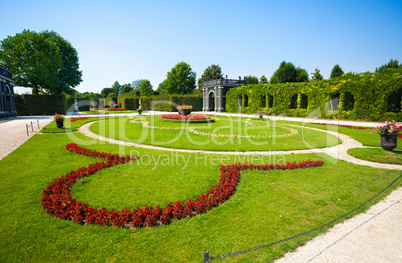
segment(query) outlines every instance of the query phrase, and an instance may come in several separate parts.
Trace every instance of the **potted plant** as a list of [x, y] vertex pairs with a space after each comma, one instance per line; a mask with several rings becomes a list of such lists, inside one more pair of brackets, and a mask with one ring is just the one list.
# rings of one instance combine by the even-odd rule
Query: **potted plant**
[[136, 110], [139, 114], [140, 116], [142, 112], [143, 111], [141, 107], [140, 107], [137, 109]]
[[59, 114], [55, 113], [53, 116], [53, 117], [56, 122], [56, 126], [59, 128], [63, 128], [64, 120], [64, 115]]
[[180, 105], [175, 108], [179, 111], [180, 116], [181, 115], [182, 115], [186, 116], [190, 114], [191, 114], [192, 109], [192, 105]]
[[259, 116], [259, 118], [263, 118], [263, 114], [266, 112], [262, 111], [257, 111], [257, 112]]
[[386, 121], [384, 125], [376, 127], [375, 130], [381, 137], [381, 146], [384, 150], [388, 151], [392, 151], [393, 149], [397, 147], [397, 139], [399, 134], [402, 130], [402, 125], [398, 125], [395, 121], [390, 122]]

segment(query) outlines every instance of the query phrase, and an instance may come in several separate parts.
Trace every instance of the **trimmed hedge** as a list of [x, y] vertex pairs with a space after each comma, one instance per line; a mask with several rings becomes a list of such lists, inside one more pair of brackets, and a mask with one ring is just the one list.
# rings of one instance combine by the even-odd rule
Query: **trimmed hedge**
[[167, 111], [171, 112], [176, 111], [176, 105], [193, 105], [193, 111], [201, 111], [203, 106], [202, 94], [178, 95], [164, 95], [145, 97], [139, 96], [135, 93], [127, 93], [119, 96], [118, 101], [121, 106], [122, 107], [128, 110], [134, 110], [138, 108], [141, 103], [142, 110], [152, 110], [163, 111]]
[[[227, 94], [226, 109], [227, 112], [234, 112], [255, 113], [260, 110], [264, 110], [270, 114], [292, 116], [301, 116], [344, 119], [357, 119], [369, 121], [380, 121], [391, 120], [402, 121], [402, 114], [401, 110], [402, 98], [402, 69], [388, 69], [378, 73], [365, 73], [359, 74], [347, 73], [340, 77], [326, 80], [300, 83], [270, 84], [265, 84], [249, 85], [230, 89]], [[237, 106], [241, 102], [241, 107]]]
[[19, 116], [42, 115], [52, 115], [55, 113], [64, 114], [67, 110], [67, 101], [65, 95], [21, 95], [15, 94], [16, 109]]

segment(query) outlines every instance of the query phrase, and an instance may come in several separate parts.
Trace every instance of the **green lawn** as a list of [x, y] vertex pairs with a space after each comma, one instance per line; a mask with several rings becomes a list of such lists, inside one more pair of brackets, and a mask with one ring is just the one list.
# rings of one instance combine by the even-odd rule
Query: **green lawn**
[[[131, 118], [125, 117], [111, 118], [92, 124], [90, 130], [96, 134], [121, 140], [143, 144], [182, 149], [199, 149], [215, 151], [263, 151], [296, 150], [314, 148], [321, 148], [336, 145], [341, 141], [334, 136], [318, 131], [291, 126], [280, 122], [265, 120], [266, 121], [254, 120], [250, 122], [254, 125], [246, 125], [245, 118], [236, 118], [219, 116], [215, 122], [194, 124], [171, 122], [160, 120], [160, 116], [143, 116]], [[194, 127], [197, 131], [213, 134], [221, 134], [225, 135], [232, 134], [244, 136], [250, 135], [252, 136], [279, 135], [290, 134], [289, 128], [297, 130], [299, 135], [282, 138], [266, 138], [262, 139], [248, 138], [241, 138], [211, 137], [196, 135], [184, 130], [178, 130], [182, 128]], [[172, 129], [154, 129], [143, 127], [142, 122], [149, 122], [151, 126], [163, 128], [174, 128]]]
[[[246, 249], [269, 243], [309, 230], [333, 219], [356, 207], [378, 192], [399, 176], [400, 171], [390, 171], [360, 166], [332, 159], [328, 156], [324, 157], [325, 164], [321, 167], [290, 171], [242, 171], [236, 193], [225, 203], [204, 214], [173, 222], [169, 225], [136, 229], [128, 229], [90, 225], [80, 225], [48, 216], [40, 205], [41, 193], [53, 179], [58, 178], [70, 171], [100, 160], [70, 153], [64, 149], [66, 144], [79, 139], [82, 146], [104, 152], [139, 155], [141, 159], [134, 163], [128, 163], [104, 170], [79, 181], [72, 187], [73, 198], [87, 202], [93, 206], [119, 209], [158, 204], [164, 205], [169, 201], [184, 200], [197, 196], [219, 181], [219, 163], [229, 164], [237, 161], [257, 163], [311, 160], [321, 160], [319, 156], [312, 154], [265, 156], [212, 155], [176, 153], [136, 148], [97, 142], [79, 133], [56, 134], [37, 134], [0, 162], [0, 262], [202, 262], [204, 250], [209, 250], [212, 256]], [[268, 262], [295, 248], [320, 233], [316, 232], [282, 244], [215, 262]], [[402, 185], [401, 179], [380, 197]], [[127, 132], [134, 132], [136, 128], [130, 127]], [[290, 142], [282, 142], [290, 148]]]
[[373, 162], [384, 163], [388, 163], [393, 164], [402, 165], [402, 151], [400, 150], [396, 150], [395, 149], [393, 153], [388, 152], [381, 148], [355, 148], [353, 149], [347, 150], [350, 155], [360, 159], [367, 160]]

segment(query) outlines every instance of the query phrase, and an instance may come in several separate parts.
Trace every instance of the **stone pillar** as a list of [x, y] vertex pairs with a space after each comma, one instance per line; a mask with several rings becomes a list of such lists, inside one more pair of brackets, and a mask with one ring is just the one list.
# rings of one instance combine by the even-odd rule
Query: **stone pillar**
[[214, 88], [215, 97], [215, 101], [214, 110], [217, 111], [218, 111], [219, 105], [220, 96], [219, 96], [218, 92], [218, 88], [216, 85]]
[[205, 111], [208, 111], [208, 93], [207, 88], [202, 87], [204, 88], [202, 88], [203, 92], [203, 109], [201, 110]]
[[224, 95], [224, 88], [223, 86], [219, 86], [218, 89], [218, 112], [220, 112], [224, 111], [223, 104], [224, 106], [224, 98], [225, 100]]

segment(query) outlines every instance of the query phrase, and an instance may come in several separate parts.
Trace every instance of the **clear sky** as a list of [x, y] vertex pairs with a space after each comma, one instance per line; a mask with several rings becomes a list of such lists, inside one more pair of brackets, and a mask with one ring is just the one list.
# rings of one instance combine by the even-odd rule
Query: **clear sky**
[[117, 80], [121, 84], [130, 83], [137, 79], [149, 79], [155, 90], [166, 77], [166, 73], [179, 62], [184, 61], [190, 65], [199, 78], [207, 67], [213, 64], [220, 64], [223, 74], [236, 79], [240, 76], [253, 75], [259, 78], [264, 75], [269, 79], [283, 60], [308, 70], [310, 77], [315, 68], [319, 68], [324, 78], [328, 78], [334, 65], [339, 64], [345, 72], [358, 72], [373, 71], [393, 58], [402, 62], [402, 0], [361, 1], [349, 0], [325, 1], [283, 1], [223, 0], [205, 1], [197, 0], [175, 1], [137, 1], [123, 0], [107, 1], [97, 0], [43, 1], [0, 0], [2, 15], [0, 39], [20, 33], [25, 29], [36, 31], [52, 30], [58, 33], [75, 47], [79, 55], [80, 68], [83, 72], [83, 81], [76, 89], [81, 92], [100, 92], [103, 88], [111, 86]]

